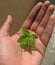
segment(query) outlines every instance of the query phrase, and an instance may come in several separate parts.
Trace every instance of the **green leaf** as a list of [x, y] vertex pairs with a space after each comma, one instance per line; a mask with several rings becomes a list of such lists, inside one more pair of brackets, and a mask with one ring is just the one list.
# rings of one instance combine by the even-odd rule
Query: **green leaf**
[[32, 47], [31, 50], [37, 50], [37, 48], [36, 47]]
[[38, 37], [37, 35], [33, 34], [32, 34], [25, 28], [23, 28], [22, 31], [23, 31], [23, 35], [19, 38], [17, 42], [19, 42], [21, 46], [21, 48], [25, 49], [36, 50], [37, 50], [35, 47], [35, 39], [39, 38]]
[[29, 38], [29, 42], [32, 46], [34, 44], [35, 40], [34, 38]]
[[30, 34], [30, 33], [26, 28], [22, 28], [23, 34], [27, 36], [31, 35]]
[[31, 37], [36, 39], [37, 37], [38, 39], [38, 36], [34, 34], [32, 34]]
[[33, 46], [34, 46], [35, 40], [37, 37], [36, 35], [32, 34], [29, 39], [29, 43]]
[[23, 35], [18, 39], [19, 40], [17, 41], [23, 43], [21, 42], [26, 41], [26, 37], [27, 36]]
[[26, 48], [27, 44], [27, 39], [29, 38], [24, 35], [22, 35], [18, 40], [18, 41], [20, 44], [22, 48]]
[[21, 44], [21, 48], [26, 49], [27, 48], [27, 44]]
[[31, 37], [30, 39], [29, 37], [29, 46], [31, 50], [36, 50], [35, 45], [35, 39]]

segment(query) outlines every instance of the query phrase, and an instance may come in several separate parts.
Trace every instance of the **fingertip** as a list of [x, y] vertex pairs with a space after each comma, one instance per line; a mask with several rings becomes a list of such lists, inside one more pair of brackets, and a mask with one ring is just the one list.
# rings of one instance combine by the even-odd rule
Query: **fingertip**
[[37, 6], [37, 8], [42, 6], [44, 4], [42, 2], [38, 2], [35, 6], [34, 8], [36, 8]]
[[45, 1], [44, 4], [46, 5], [50, 5], [52, 3], [49, 1]]
[[12, 18], [12, 16], [10, 15], [6, 16]]
[[49, 9], [54, 10], [54, 5], [50, 5], [49, 8]]
[[44, 3], [40, 2], [38, 4], [42, 5]]
[[46, 1], [43, 3], [47, 4], [51, 4], [51, 2], [50, 1]]
[[1, 28], [1, 31], [4, 33], [8, 33], [9, 32], [11, 28], [13, 23], [12, 18], [12, 16], [10, 15], [8, 15], [6, 20]]
[[8, 15], [7, 18], [7, 22], [11, 22], [13, 19], [11, 15]]

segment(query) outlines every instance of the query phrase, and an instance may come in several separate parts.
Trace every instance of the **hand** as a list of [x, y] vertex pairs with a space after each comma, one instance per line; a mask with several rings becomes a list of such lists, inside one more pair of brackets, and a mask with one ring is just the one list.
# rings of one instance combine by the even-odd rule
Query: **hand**
[[[49, 4], [51, 3], [48, 1], [47, 1], [43, 4], [40, 2], [37, 4], [36, 5], [32, 10], [31, 12], [23, 24], [21, 28], [17, 33], [12, 36], [9, 35], [10, 30], [12, 25], [12, 18], [9, 14], [7, 20], [6, 21], [2, 27], [1, 26], [0, 33], [0, 65], [40, 65], [44, 56], [47, 45], [52, 33], [55, 21], [55, 16], [52, 14], [54, 10], [54, 6]], [[19, 43], [17, 43], [17, 39], [22, 35], [22, 29], [21, 31], [22, 27], [24, 27], [28, 29], [31, 33], [38, 34], [39, 37], [38, 38], [37, 40], [36, 38], [35, 45], [37, 49], [36, 51], [32, 51], [31, 50], [32, 54], [28, 51], [24, 51], [23, 48], [22, 50]]]

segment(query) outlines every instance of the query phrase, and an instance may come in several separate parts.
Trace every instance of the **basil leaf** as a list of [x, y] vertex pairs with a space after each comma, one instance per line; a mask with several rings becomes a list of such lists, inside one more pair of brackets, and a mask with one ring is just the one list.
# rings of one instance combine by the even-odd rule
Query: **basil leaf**
[[32, 34], [29, 39], [29, 43], [33, 46], [34, 46], [35, 40], [37, 37], [36, 35]]
[[18, 39], [18, 42], [22, 42], [21, 43], [26, 41], [26, 37], [27, 36], [23, 35]]
[[26, 44], [27, 40], [27, 37], [23, 35], [18, 39], [18, 42], [21, 44]]
[[35, 47], [31, 47], [31, 50], [37, 50], [37, 48]]
[[35, 47], [35, 46], [34, 42], [35, 44], [35, 39], [39, 37], [34, 34], [32, 34], [25, 28], [23, 28], [22, 31], [23, 31], [23, 35], [19, 38], [17, 42], [19, 42], [21, 46], [21, 48], [25, 49], [36, 50], [37, 50]]
[[22, 48], [26, 48], [27, 44], [27, 39], [29, 38], [24, 35], [22, 35], [18, 40], [18, 41], [21, 45]]
[[37, 37], [38, 39], [38, 36], [34, 34], [32, 34], [31, 37], [32, 38], [36, 39]]
[[24, 35], [29, 36], [30, 34], [30, 32], [25, 28], [22, 29]]
[[33, 38], [29, 38], [29, 45], [31, 50], [36, 50], [35, 45], [35, 39]]

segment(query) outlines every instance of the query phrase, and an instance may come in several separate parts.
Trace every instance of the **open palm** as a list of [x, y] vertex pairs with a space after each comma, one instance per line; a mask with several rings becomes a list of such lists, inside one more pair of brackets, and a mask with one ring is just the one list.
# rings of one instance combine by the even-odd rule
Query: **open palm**
[[[51, 3], [48, 1], [47, 1], [43, 4], [40, 2], [34, 7], [29, 15], [25, 21], [22, 26], [20, 30], [15, 34], [12, 36], [9, 35], [9, 32], [11, 28], [12, 24], [12, 18], [9, 14], [8, 17], [6, 21], [2, 27], [1, 26], [0, 33], [0, 65], [40, 65], [42, 60], [44, 56], [47, 45], [52, 33], [55, 21], [55, 16], [53, 15], [52, 14], [54, 10], [54, 6], [49, 4]], [[38, 49], [35, 51], [31, 51], [31, 54], [30, 51], [25, 50], [21, 48], [19, 43], [17, 43], [17, 39], [23, 34], [21, 29], [22, 29], [22, 27], [24, 27], [28, 29], [28, 31], [29, 31], [34, 34], [38, 34], [39, 38], [38, 36], [38, 39], [36, 39], [35, 43], [35, 47]]]

